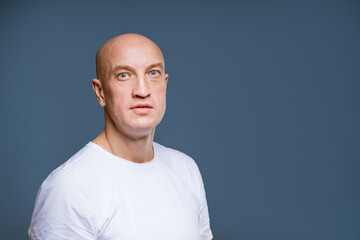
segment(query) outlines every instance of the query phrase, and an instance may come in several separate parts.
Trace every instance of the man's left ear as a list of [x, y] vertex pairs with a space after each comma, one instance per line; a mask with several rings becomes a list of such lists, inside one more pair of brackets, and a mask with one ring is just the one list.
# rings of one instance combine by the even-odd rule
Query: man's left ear
[[168, 80], [169, 75], [167, 74], [165, 74], [165, 92], [166, 92]]

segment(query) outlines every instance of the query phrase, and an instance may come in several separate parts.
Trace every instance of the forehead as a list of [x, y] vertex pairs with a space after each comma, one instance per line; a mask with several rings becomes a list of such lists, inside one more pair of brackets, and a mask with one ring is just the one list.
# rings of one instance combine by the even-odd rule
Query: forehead
[[119, 65], [127, 65], [137, 69], [145, 68], [155, 63], [160, 63], [164, 64], [163, 56], [159, 48], [155, 44], [147, 43], [138, 43], [119, 43], [115, 44], [109, 49], [108, 60], [109, 65], [110, 69], [111, 69]]

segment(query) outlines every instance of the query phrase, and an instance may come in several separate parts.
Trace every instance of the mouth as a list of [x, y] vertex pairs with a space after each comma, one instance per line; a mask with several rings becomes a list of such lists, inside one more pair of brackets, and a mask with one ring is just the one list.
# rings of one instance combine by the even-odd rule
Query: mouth
[[153, 108], [150, 104], [144, 103], [140, 103], [135, 105], [130, 108], [132, 110], [137, 114], [149, 114], [150, 112]]
[[153, 108], [150, 104], [144, 103], [142, 104], [137, 104], [131, 107], [131, 109], [144, 109], [148, 108], [152, 109]]

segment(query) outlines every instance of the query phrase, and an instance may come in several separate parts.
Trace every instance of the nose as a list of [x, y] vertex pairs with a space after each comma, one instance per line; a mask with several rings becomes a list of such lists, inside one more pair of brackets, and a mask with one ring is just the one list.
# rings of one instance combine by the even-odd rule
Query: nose
[[149, 96], [150, 96], [150, 89], [147, 82], [145, 77], [140, 77], [135, 81], [132, 93], [132, 96], [135, 98], [145, 98]]

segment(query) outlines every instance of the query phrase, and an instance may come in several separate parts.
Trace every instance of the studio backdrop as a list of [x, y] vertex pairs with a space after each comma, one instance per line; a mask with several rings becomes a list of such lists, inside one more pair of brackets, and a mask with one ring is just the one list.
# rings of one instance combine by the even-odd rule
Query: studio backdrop
[[103, 110], [98, 104], [90, 82], [95, 76], [95, 55], [98, 48], [108, 39], [124, 33], [139, 33], [152, 39], [163, 50], [169, 79], [167, 93], [167, 111], [161, 124], [157, 127], [155, 141], [169, 147], [179, 149], [194, 158], [200, 168], [205, 185], [213, 234], [215, 240], [234, 239], [254, 240], [273, 239], [279, 240], [360, 239], [360, 133], [359, 129], [360, 33], [360, 5], [358, 1], [180, 1], [1, 1], [0, 6], [0, 94], [1, 116], [0, 120], [1, 172], [0, 224], [1, 239], [26, 239], [36, 195], [39, 187], [48, 174], [99, 134], [104, 125]]

